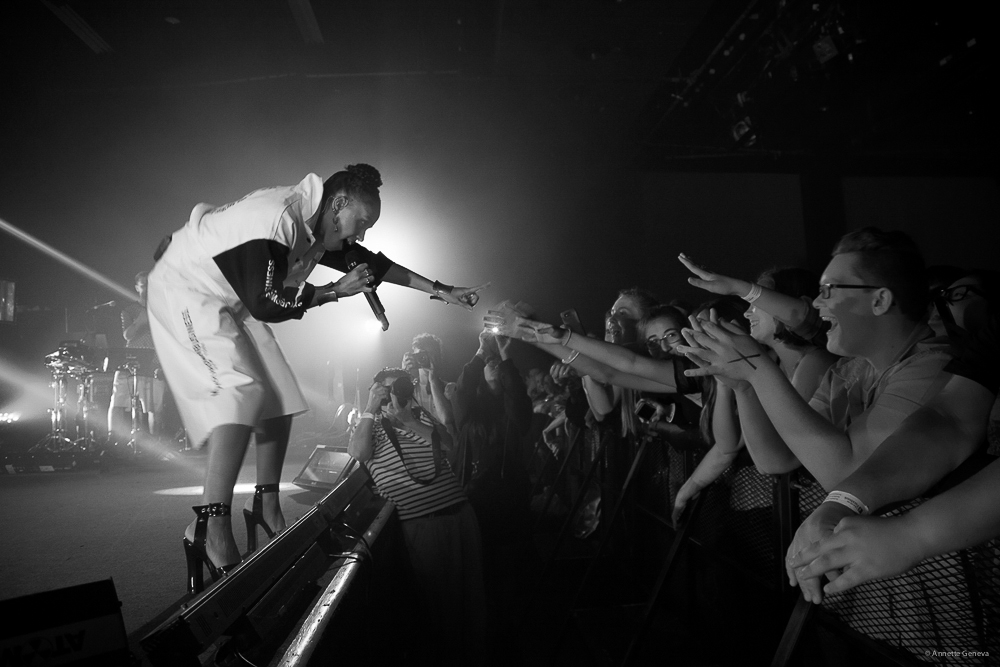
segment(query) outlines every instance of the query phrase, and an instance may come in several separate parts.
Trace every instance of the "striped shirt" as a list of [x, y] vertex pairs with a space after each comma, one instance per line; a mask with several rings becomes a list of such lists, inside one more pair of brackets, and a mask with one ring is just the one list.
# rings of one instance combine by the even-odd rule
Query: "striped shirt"
[[[401, 520], [413, 519], [466, 501], [466, 497], [443, 454], [439, 456], [439, 472], [434, 478], [435, 462], [432, 444], [410, 430], [394, 428], [404, 460], [400, 459], [395, 448], [383, 429], [381, 420], [376, 419], [373, 427], [374, 449], [372, 457], [366, 464], [381, 494], [394, 501]], [[420, 418], [425, 425], [434, 428], [435, 424], [423, 411]], [[415, 483], [414, 478], [418, 480], [434, 480], [428, 484]]]

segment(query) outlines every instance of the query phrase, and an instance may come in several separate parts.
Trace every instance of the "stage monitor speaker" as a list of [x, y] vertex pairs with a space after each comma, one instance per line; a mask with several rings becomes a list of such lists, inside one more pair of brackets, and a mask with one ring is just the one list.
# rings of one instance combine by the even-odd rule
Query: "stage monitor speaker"
[[308, 490], [328, 490], [333, 488], [342, 480], [357, 466], [357, 462], [349, 455], [344, 447], [334, 447], [321, 445], [316, 447], [301, 472], [292, 482], [296, 485]]
[[0, 665], [21, 666], [123, 667], [135, 664], [128, 648], [127, 637], [118, 598], [112, 580], [108, 579], [71, 587], [0, 601]]

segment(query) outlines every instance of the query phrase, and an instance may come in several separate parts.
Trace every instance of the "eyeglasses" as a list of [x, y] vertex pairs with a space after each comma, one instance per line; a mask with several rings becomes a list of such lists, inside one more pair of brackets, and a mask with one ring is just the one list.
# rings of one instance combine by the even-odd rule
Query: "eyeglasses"
[[973, 294], [985, 297], [984, 292], [976, 286], [972, 285], [960, 285], [954, 287], [943, 289], [937, 294], [948, 303], [956, 303], [964, 300]]
[[863, 285], [839, 284], [832, 284], [828, 283], [819, 285], [819, 294], [821, 298], [826, 299], [830, 298], [832, 290], [836, 288], [839, 289], [881, 289], [883, 286]]
[[654, 335], [647, 338], [647, 345], [652, 346], [659, 346], [664, 340], [669, 344], [680, 341], [682, 338], [681, 333], [679, 329], [668, 329], [659, 337]]

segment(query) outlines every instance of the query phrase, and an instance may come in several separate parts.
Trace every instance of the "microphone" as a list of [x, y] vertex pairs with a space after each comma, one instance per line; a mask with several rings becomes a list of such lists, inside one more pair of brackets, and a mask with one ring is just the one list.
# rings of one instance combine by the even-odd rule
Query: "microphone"
[[[381, 324], [383, 332], [389, 328], [389, 323], [385, 315], [385, 310], [379, 298], [373, 288], [373, 292], [365, 292], [364, 294], [374, 315], [378, 319]], [[354, 269], [357, 265], [361, 263], [357, 251], [353, 249], [346, 253], [345, 258], [347, 265], [349, 271]]]

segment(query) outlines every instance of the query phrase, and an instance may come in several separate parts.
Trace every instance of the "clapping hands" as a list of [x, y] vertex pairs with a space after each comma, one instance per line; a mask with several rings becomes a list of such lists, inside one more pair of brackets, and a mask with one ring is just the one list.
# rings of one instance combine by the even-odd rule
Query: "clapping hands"
[[677, 351], [683, 354], [696, 363], [700, 368], [685, 371], [686, 375], [691, 377], [714, 376], [736, 382], [749, 381], [760, 365], [770, 360], [763, 347], [741, 329], [731, 322], [715, 322], [703, 320], [692, 320], [692, 328], [685, 328], [682, 333], [688, 344], [676, 346]]

